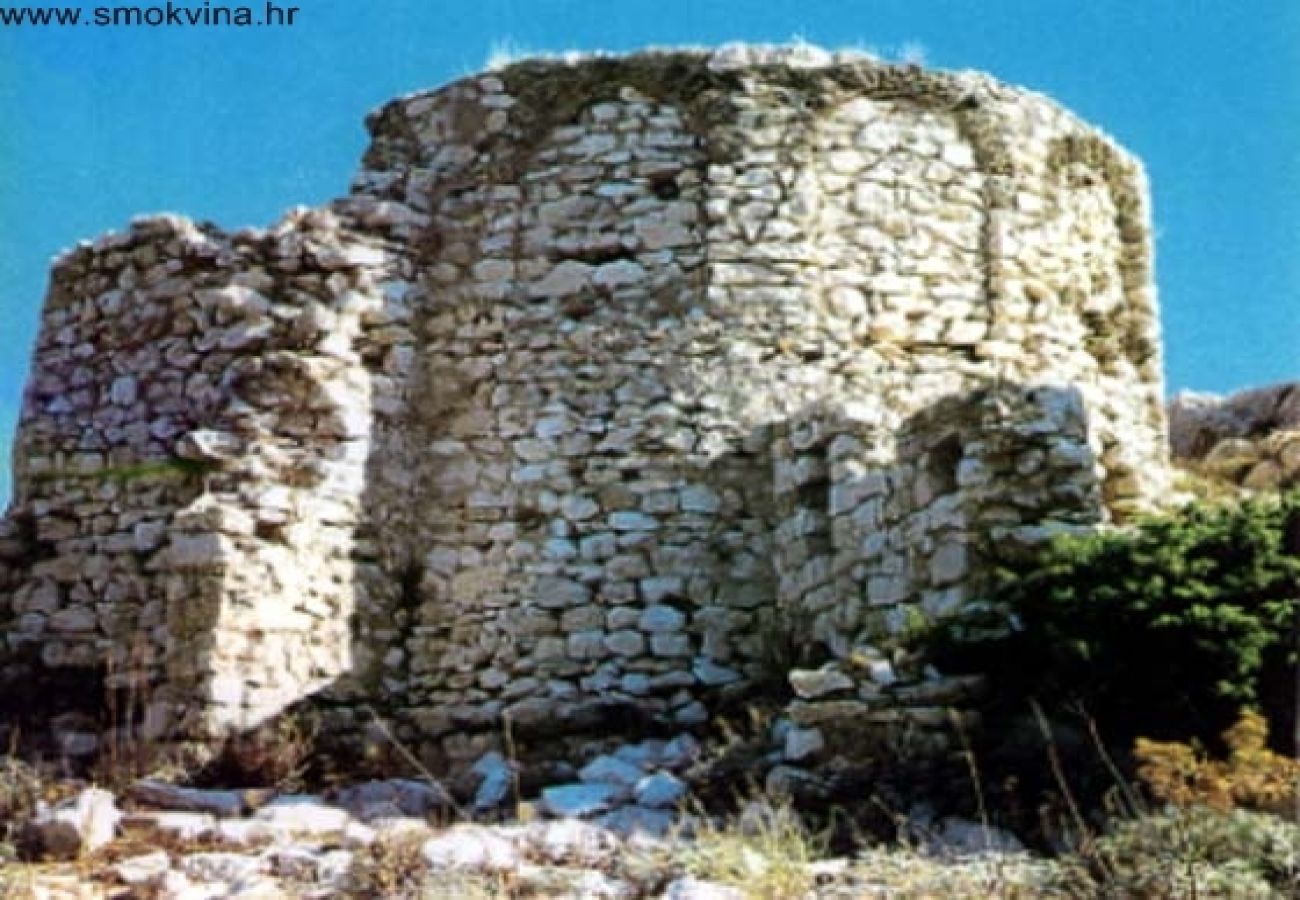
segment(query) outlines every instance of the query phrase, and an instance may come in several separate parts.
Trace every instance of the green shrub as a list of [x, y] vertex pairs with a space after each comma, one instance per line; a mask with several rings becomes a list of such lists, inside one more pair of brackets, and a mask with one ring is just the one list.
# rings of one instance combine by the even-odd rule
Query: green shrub
[[1263, 898], [1300, 896], [1300, 827], [1272, 815], [1236, 810], [1228, 812], [1200, 807], [1124, 820], [1100, 839], [1091, 855], [1105, 896], [1145, 898]]
[[942, 666], [988, 672], [995, 680], [997, 697], [1023, 710], [1027, 698], [1035, 698], [1050, 710], [1079, 704], [1125, 747], [1139, 734], [1159, 739], [1199, 737], [1211, 740], [1230, 725], [1241, 706], [1262, 705], [1278, 731], [1285, 733], [1294, 711], [1295, 624], [1300, 592], [1300, 559], [1287, 555], [1283, 536], [1289, 519], [1300, 514], [1300, 493], [1281, 498], [1248, 500], [1238, 505], [1193, 505], [1175, 514], [1143, 520], [1131, 528], [1056, 539], [1034, 560], [1005, 569], [999, 575], [987, 613], [955, 623], [937, 643]]

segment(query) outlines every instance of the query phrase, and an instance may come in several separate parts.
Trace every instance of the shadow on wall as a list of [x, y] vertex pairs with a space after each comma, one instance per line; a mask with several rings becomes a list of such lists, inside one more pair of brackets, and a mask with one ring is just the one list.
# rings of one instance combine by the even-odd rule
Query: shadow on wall
[[[682, 553], [670, 553], [631, 597], [621, 591], [622, 579], [592, 569], [584, 590], [560, 604], [552, 598], [554, 569], [512, 571], [511, 594], [450, 617], [437, 606], [452, 603], [425, 569], [446, 547], [415, 555], [357, 557], [350, 671], [290, 709], [323, 715], [329, 736], [354, 751], [384, 747], [394, 735], [434, 768], [456, 767], [501, 744], [507, 728], [520, 756], [547, 753], [570, 739], [579, 743], [619, 733], [668, 733], [763, 692], [778, 702], [785, 696], [787, 667], [850, 659], [862, 650], [890, 651], [976, 598], [992, 560], [1031, 550], [1057, 532], [1087, 530], [1106, 518], [1086, 409], [1075, 388], [989, 383], [944, 397], [892, 426], [880, 418], [846, 416], [844, 409], [817, 407], [752, 431], [739, 448], [703, 460], [687, 452], [661, 460], [661, 475], [718, 504], [663, 520], [664, 534], [678, 534]], [[536, 497], [525, 497], [486, 527], [509, 529], [525, 545], [550, 532], [536, 517]], [[456, 510], [414, 494], [406, 511], [441, 516], [474, 515], [468, 496]], [[389, 513], [367, 501], [367, 517], [355, 546], [382, 554], [375, 517]], [[591, 520], [570, 537], [604, 544], [610, 524]], [[697, 703], [705, 716], [685, 724], [678, 714]], [[372, 457], [371, 476], [387, 480], [378, 456]], [[420, 648], [441, 647], [441, 657], [423, 658]], [[548, 640], [558, 656], [535, 653]], [[634, 454], [611, 454], [611, 460], [632, 461]]]
[[[617, 529], [618, 512], [582, 521], [563, 539], [539, 515], [540, 498], [526, 491], [488, 518], [471, 491], [452, 509], [446, 492], [429, 496], [407, 484], [429, 439], [382, 410], [400, 408], [354, 372], [327, 391], [288, 362], [264, 369], [237, 390], [244, 399], [309, 395], [317, 444], [287, 465], [283, 452], [300, 444], [303, 421], [261, 422], [261, 441], [203, 477], [203, 493], [173, 517], [162, 579], [172, 642], [160, 680], [137, 710], [143, 734], [235, 735], [309, 708], [324, 715], [329, 736], [355, 748], [388, 740], [368, 726], [376, 713], [432, 766], [451, 766], [499, 744], [507, 718], [524, 742], [703, 724], [710, 711], [759, 690], [784, 689], [784, 666], [847, 658], [863, 646], [887, 649], [974, 597], [989, 560], [1013, 548], [1030, 548], [1057, 531], [1087, 528], [1106, 518], [1085, 407], [1075, 388], [989, 383], [947, 396], [906, 418], [890, 417], [878, 406], [816, 406], [751, 431], [723, 453], [653, 451], [653, 480], [678, 498], [653, 531]], [[577, 547], [612, 547], [625, 552], [597, 555], [577, 593], [556, 592], [557, 566], [519, 565], [508, 593], [450, 617], [428, 567], [447, 557], [448, 545], [420, 546], [405, 531], [423, 517], [435, 522], [464, 518], [474, 530], [529, 546], [562, 539]], [[41, 683], [65, 704], [28, 713], [75, 713], [82, 729], [122, 726], [123, 700], [106, 705], [103, 666], [51, 669]], [[646, 475], [646, 447], [604, 452], [609, 467]], [[260, 504], [249, 504], [247, 484], [256, 469]], [[471, 560], [482, 548], [466, 539], [456, 551]], [[374, 410], [367, 430], [356, 425], [357, 408]]]

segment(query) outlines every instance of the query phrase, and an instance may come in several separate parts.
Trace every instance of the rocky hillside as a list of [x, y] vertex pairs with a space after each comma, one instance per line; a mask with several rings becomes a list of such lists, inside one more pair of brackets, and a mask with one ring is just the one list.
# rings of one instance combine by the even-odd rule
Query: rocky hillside
[[1226, 397], [1182, 391], [1168, 405], [1171, 450], [1175, 461], [1193, 472], [1250, 489], [1261, 490], [1292, 487], [1300, 483], [1300, 382], [1289, 382], [1240, 392]]

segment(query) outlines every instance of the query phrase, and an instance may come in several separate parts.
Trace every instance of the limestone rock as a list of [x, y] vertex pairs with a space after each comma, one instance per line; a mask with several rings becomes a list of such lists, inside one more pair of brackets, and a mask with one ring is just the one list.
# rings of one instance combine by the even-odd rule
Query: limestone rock
[[24, 843], [32, 847], [39, 856], [55, 859], [71, 859], [83, 854], [95, 851], [113, 840], [122, 815], [111, 792], [96, 788], [87, 788], [72, 798], [39, 810], [32, 822], [28, 825]]
[[517, 868], [521, 861], [520, 853], [513, 842], [497, 834], [491, 829], [478, 826], [457, 826], [425, 842], [422, 847], [423, 856], [435, 870], [471, 870], [491, 873], [510, 872]]

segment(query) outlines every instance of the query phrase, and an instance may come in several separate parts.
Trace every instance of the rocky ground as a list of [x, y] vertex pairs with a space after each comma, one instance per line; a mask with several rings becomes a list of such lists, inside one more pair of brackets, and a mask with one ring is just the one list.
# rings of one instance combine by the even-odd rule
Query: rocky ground
[[0, 898], [213, 898], [450, 897], [718, 898], [830, 896], [857, 897], [929, 896], [931, 891], [975, 897], [1016, 885], [1045, 892], [1064, 877], [1052, 863], [1032, 860], [1013, 836], [963, 820], [912, 816], [913, 849], [836, 858], [780, 803], [754, 799], [723, 824], [705, 817], [688, 796], [687, 772], [702, 751], [693, 737], [630, 744], [586, 764], [572, 781], [545, 787], [537, 796], [519, 800], [514, 766], [499, 754], [487, 754], [474, 766], [477, 786], [472, 799], [460, 801], [433, 779], [381, 779], [312, 794], [189, 788], [145, 778], [115, 792], [88, 786], [39, 807], [29, 824], [15, 831], [11, 852], [30, 860], [0, 866]]

